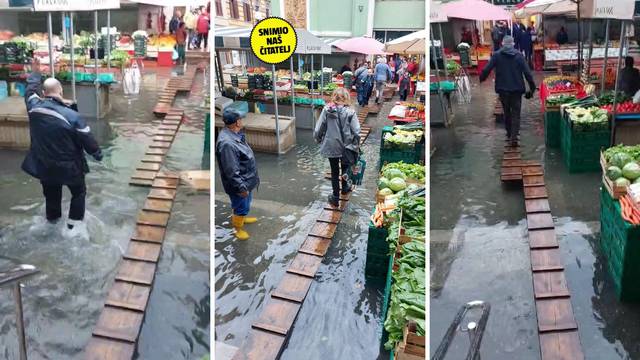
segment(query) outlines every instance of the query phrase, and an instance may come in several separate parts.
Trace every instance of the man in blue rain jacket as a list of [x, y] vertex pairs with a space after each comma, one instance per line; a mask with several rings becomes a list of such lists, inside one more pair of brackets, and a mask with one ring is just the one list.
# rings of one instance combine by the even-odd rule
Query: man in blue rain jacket
[[46, 203], [46, 218], [49, 224], [56, 224], [62, 216], [62, 187], [67, 186], [72, 194], [67, 227], [70, 231], [84, 219], [86, 190], [85, 177], [89, 169], [84, 153], [86, 152], [99, 162], [102, 158], [102, 153], [88, 126], [78, 113], [76, 104], [62, 98], [63, 92], [60, 82], [54, 78], [47, 78], [43, 84], [38, 61], [34, 59], [33, 70], [28, 79], [25, 97], [29, 120], [31, 144], [30, 149], [22, 165], [23, 170], [41, 182]]

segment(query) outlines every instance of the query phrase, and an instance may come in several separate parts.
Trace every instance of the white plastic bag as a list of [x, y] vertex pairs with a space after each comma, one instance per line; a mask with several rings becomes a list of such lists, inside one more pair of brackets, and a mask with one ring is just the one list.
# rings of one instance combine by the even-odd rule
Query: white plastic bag
[[140, 71], [138, 67], [136, 62], [133, 62], [130, 68], [124, 70], [123, 87], [124, 93], [128, 95], [131, 94], [139, 94], [140, 89], [141, 77]]
[[638, 92], [637, 91], [633, 97], [633, 103], [636, 104], [640, 103], [640, 89]]

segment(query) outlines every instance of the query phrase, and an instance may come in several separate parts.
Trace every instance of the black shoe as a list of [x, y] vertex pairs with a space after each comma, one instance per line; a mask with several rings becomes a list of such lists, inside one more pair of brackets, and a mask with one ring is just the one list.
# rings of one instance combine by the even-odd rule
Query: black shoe
[[350, 186], [345, 189], [343, 187], [343, 190], [341, 192], [342, 195], [347, 195], [352, 192], [352, 190], [351, 186]]
[[339, 200], [332, 194], [328, 196], [328, 200], [329, 204], [334, 205], [332, 206], [338, 207], [339, 205]]

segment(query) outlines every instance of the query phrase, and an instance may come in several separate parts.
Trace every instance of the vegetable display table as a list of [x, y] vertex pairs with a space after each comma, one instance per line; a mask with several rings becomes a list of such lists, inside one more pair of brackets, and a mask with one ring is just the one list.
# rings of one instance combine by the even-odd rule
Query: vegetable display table
[[30, 140], [28, 116], [25, 104], [23, 97], [8, 97], [0, 101], [0, 148], [15, 149], [28, 149], [30, 145]]

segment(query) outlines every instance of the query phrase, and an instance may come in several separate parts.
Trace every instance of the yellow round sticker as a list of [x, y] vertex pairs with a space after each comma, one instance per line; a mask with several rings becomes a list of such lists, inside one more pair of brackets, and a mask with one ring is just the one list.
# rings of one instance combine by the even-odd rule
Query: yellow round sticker
[[278, 17], [270, 17], [262, 20], [256, 24], [252, 30], [250, 38], [251, 46], [253, 52], [257, 58], [266, 63], [271, 64], [277, 64], [287, 60], [292, 56], [296, 49], [297, 43], [297, 36], [293, 27], [290, 23], [283, 19]]

